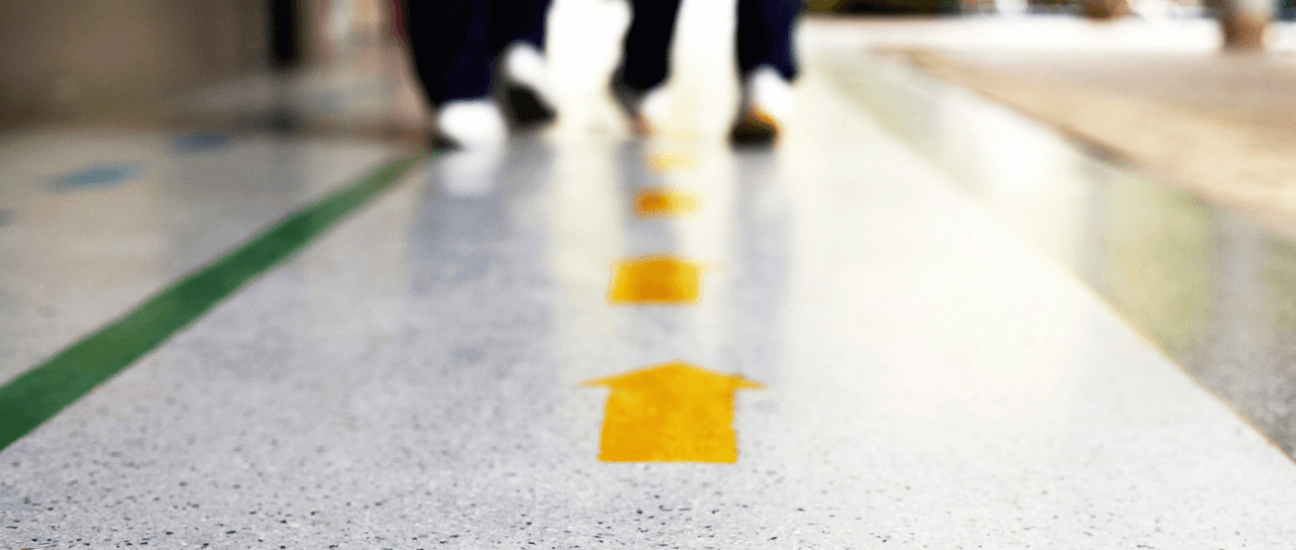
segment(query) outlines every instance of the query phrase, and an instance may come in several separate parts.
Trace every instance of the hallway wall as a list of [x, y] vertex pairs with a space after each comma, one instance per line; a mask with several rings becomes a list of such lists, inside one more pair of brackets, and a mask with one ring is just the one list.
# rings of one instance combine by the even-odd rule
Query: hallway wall
[[127, 99], [142, 97], [234, 75], [251, 69], [263, 60], [267, 41], [266, 19], [262, 0], [115, 0], [107, 3], [82, 0], [49, 0], [38, 2], [12, 0], [0, 2], [0, 128], [43, 119], [91, 114]]

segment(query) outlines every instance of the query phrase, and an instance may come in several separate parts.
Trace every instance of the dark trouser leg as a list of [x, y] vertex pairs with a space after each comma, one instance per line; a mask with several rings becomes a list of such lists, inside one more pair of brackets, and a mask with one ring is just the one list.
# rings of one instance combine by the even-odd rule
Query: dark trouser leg
[[738, 0], [736, 43], [738, 69], [743, 77], [760, 65], [768, 65], [774, 68], [786, 79], [791, 80], [796, 77], [798, 70], [793, 52], [792, 29], [801, 4], [800, 0]]
[[490, 35], [490, 22], [491, 0], [408, 0], [406, 12], [410, 46], [418, 75], [429, 101], [436, 107], [449, 100], [480, 98], [488, 96], [491, 82], [491, 66], [495, 56]]
[[550, 0], [496, 0], [498, 27], [499, 31], [494, 45], [499, 52], [511, 42], [516, 41], [524, 42], [543, 52], [545, 43], [546, 17], [550, 4]]
[[622, 80], [632, 89], [642, 92], [664, 82], [668, 75], [670, 47], [681, 0], [632, 0], [633, 20], [623, 42]]

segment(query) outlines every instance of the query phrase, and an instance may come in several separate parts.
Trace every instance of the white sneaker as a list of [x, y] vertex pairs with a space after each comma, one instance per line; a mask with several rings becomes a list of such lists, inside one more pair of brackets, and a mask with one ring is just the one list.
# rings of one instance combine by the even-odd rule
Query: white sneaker
[[504, 53], [503, 67], [506, 78], [512, 82], [530, 87], [547, 98], [551, 95], [547, 75], [547, 66], [543, 53], [529, 43], [519, 41], [511, 43]]
[[645, 134], [651, 132], [665, 121], [671, 107], [671, 97], [664, 84], [648, 90], [643, 96], [638, 113], [646, 130]]
[[471, 100], [452, 100], [441, 106], [437, 118], [437, 129], [440, 136], [452, 141], [454, 145], [466, 149], [486, 147], [497, 147], [503, 144], [507, 138], [507, 127], [498, 107], [494, 101], [489, 99], [473, 99]]
[[744, 84], [744, 104], [731, 134], [734, 141], [748, 143], [760, 143], [774, 141], [781, 131], [795, 117], [795, 98], [789, 82], [773, 67], [763, 65], [750, 72]]
[[547, 65], [543, 54], [534, 46], [525, 42], [518, 41], [511, 44], [504, 53], [502, 65], [505, 89], [505, 100], [510, 114], [516, 121], [525, 124], [552, 120], [557, 114], [553, 106], [552, 95], [547, 76]]
[[763, 64], [748, 75], [746, 86], [750, 106], [761, 109], [775, 119], [784, 123], [790, 122], [795, 115], [795, 98], [790, 83], [774, 68]]

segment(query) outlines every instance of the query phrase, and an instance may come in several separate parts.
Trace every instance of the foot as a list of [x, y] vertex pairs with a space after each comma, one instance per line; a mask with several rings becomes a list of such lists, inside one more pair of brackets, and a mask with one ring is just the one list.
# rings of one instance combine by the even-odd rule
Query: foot
[[743, 106], [731, 133], [731, 138], [734, 142], [744, 144], [766, 144], [775, 141], [783, 128], [795, 116], [795, 102], [790, 83], [776, 70], [768, 66], [759, 66], [747, 76], [743, 92]]
[[546, 62], [542, 53], [536, 47], [524, 42], [514, 42], [505, 52], [502, 65], [503, 81], [503, 102], [510, 117], [520, 125], [529, 125], [551, 121], [556, 118], [556, 111], [551, 100], [548, 86]]
[[663, 83], [647, 90], [638, 90], [626, 84], [622, 78], [619, 69], [613, 76], [610, 87], [613, 97], [631, 119], [632, 127], [637, 134], [644, 135], [652, 134], [657, 122], [663, 120], [670, 103], [669, 95]]
[[436, 126], [437, 134], [434, 138], [438, 141], [438, 145], [446, 145], [463, 149], [475, 149], [501, 146], [507, 138], [507, 129], [499, 108], [493, 100], [482, 98], [475, 99], [452, 100], [442, 105], [438, 113]]

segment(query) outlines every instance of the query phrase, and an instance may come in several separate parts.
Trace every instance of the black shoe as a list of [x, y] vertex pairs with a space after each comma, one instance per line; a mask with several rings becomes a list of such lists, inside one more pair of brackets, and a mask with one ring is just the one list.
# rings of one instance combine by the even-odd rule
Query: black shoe
[[509, 83], [504, 85], [501, 92], [502, 97], [500, 103], [506, 115], [515, 126], [526, 127], [549, 123], [556, 119], [557, 111], [537, 91], [526, 85]]
[[752, 107], [746, 107], [741, 114], [730, 131], [730, 139], [734, 144], [746, 146], [763, 146], [772, 144], [776, 141], [779, 134], [779, 126], [775, 119], [760, 109]]
[[[515, 128], [524, 128], [554, 121], [558, 115], [554, 106], [543, 92], [546, 62], [543, 53], [534, 46], [519, 42], [509, 45], [497, 61], [496, 70], [496, 81], [500, 84], [496, 90], [495, 97], [506, 120]], [[511, 72], [510, 63], [513, 70], [521, 70], [524, 74], [518, 75]]]

